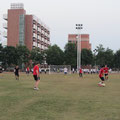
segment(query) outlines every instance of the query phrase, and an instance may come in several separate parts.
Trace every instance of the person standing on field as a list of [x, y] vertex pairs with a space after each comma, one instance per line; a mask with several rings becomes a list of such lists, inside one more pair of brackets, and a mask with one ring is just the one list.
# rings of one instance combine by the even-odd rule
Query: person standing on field
[[19, 67], [17, 65], [14, 69], [15, 76], [16, 80], [19, 80]]
[[65, 66], [64, 71], [65, 76], [66, 75], [68, 71], [68, 70]]
[[35, 65], [33, 69], [33, 75], [34, 79], [36, 82], [35, 83], [34, 90], [38, 90], [39, 89], [38, 86], [40, 81], [40, 77], [39, 70], [40, 64], [39, 63]]
[[26, 74], [29, 75], [30, 71], [29, 67], [27, 67], [26, 70]]
[[79, 71], [79, 76], [82, 77], [82, 74], [83, 72], [81, 67]]
[[108, 69], [107, 65], [105, 65], [104, 70], [105, 76], [105, 80], [108, 80], [108, 75], [109, 67]]
[[104, 80], [105, 82], [104, 75], [104, 68], [103, 65], [99, 72], [99, 77], [101, 80], [102, 81], [98, 83], [99, 86], [104, 85]]

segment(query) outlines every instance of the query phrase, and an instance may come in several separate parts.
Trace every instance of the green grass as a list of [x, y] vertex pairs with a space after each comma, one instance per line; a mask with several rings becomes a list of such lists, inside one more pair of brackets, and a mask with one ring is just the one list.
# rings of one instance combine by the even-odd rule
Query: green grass
[[106, 87], [98, 87], [97, 84], [99, 81], [98, 75], [84, 75], [84, 77], [83, 78], [79, 78], [77, 74], [71, 75], [48, 75], [42, 74], [41, 77], [41, 81], [39, 85], [39, 91], [37, 91], [33, 90], [34, 84], [32, 73], [29, 77], [25, 74], [20, 74], [20, 79], [19, 81], [15, 80], [14, 75], [13, 73], [3, 73], [1, 74], [0, 75], [0, 120], [120, 120], [120, 74], [113, 74], [109, 75], [109, 81], [106, 82]]

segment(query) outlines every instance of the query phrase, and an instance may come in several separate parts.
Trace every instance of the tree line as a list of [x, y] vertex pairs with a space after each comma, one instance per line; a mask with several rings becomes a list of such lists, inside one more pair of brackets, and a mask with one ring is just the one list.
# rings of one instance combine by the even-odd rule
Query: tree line
[[[42, 51], [41, 52], [39, 48], [35, 48], [30, 51], [28, 50], [26, 46], [19, 46], [15, 47], [11, 46], [2, 47], [2, 45], [0, 45], [0, 61], [1, 63], [4, 68], [10, 67], [14, 65], [22, 65], [24, 62], [24, 65], [29, 65], [27, 64], [31, 62], [31, 63], [38, 62], [42, 64], [46, 61], [47, 64], [50, 65], [71, 65], [72, 68], [76, 68], [77, 64], [77, 49], [75, 44], [73, 43], [67, 43], [64, 48], [64, 50], [62, 50], [59, 46], [55, 45], [49, 46], [47, 50]], [[81, 65], [84, 66], [90, 65], [93, 66], [97, 65], [98, 66], [105, 65], [105, 64], [109, 66], [111, 68], [115, 68], [120, 69], [120, 50], [118, 50], [115, 52], [112, 50], [108, 48], [104, 49], [103, 45], [100, 44], [100, 45], [96, 47], [96, 49], [92, 51], [87, 49], [82, 49], [81, 52]]]

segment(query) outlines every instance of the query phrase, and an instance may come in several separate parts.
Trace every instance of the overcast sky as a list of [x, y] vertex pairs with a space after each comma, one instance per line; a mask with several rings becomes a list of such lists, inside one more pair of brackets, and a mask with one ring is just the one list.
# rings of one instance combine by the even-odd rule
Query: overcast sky
[[75, 24], [78, 23], [83, 24], [83, 29], [80, 33], [86, 34], [90, 34], [90, 42], [92, 45], [92, 50], [96, 48], [99, 44], [103, 44], [105, 48], [109, 47], [111, 49], [115, 51], [119, 49], [120, 49], [120, 0], [5, 0], [1, 0], [0, 3], [0, 31], [4, 31], [2, 29], [2, 23], [4, 22], [2, 19], [2, 14], [7, 13], [7, 9], [9, 9], [11, 3], [23, 3], [24, 5], [24, 9], [26, 10], [27, 14], [33, 14], [37, 16], [39, 18], [46, 24], [50, 27], [51, 37], [51, 42], [52, 44], [56, 44], [62, 48], [63, 49], [68, 40], [68, 34], [77, 33], [76, 29], [75, 28]]

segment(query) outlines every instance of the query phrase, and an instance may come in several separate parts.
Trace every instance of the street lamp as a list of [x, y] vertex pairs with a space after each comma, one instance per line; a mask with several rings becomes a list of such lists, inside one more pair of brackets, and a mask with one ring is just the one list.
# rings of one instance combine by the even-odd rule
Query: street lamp
[[79, 74], [79, 70], [81, 67], [81, 34], [80, 33], [82, 28], [83, 30], [83, 24], [76, 24], [76, 29], [78, 30], [77, 41], [77, 71]]
[[94, 52], [95, 62], [95, 71], [96, 69], [96, 57], [97, 49], [94, 49], [93, 52]]

